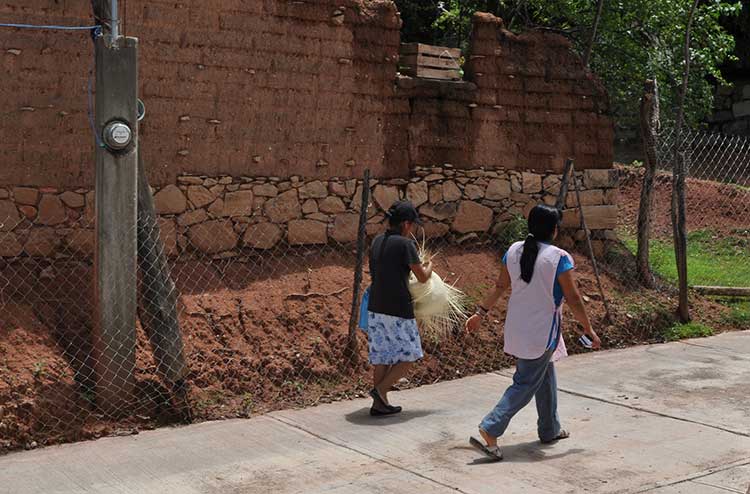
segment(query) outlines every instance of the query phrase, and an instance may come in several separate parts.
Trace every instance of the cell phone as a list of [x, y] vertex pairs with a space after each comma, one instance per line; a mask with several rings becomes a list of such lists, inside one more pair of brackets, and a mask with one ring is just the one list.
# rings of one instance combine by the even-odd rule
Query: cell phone
[[579, 338], [579, 343], [586, 348], [590, 349], [594, 346], [592, 340], [585, 335], [581, 335]]

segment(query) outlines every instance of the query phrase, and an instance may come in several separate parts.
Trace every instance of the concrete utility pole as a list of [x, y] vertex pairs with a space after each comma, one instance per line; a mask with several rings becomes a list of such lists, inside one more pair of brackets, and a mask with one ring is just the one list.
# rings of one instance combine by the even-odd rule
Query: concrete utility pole
[[95, 39], [96, 57], [96, 112], [95, 130], [99, 137], [96, 149], [96, 176], [95, 195], [96, 217], [95, 284], [94, 350], [97, 379], [96, 392], [97, 405], [104, 413], [115, 416], [128, 412], [133, 400], [135, 384], [136, 262], [137, 180], [138, 155], [137, 94], [137, 39], [118, 36], [117, 0], [106, 1], [94, 0], [94, 15], [104, 27], [102, 34]]

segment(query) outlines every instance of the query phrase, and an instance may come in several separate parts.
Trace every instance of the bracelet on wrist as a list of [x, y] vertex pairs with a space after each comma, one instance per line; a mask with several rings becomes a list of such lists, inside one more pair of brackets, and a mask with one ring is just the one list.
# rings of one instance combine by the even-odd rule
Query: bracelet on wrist
[[487, 315], [489, 311], [480, 305], [477, 305], [475, 310], [475, 314], [481, 316], [479, 317], [483, 317]]

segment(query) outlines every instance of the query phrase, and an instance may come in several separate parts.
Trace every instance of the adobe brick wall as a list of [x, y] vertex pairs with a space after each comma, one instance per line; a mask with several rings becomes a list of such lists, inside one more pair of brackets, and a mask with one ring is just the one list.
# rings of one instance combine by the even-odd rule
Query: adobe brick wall
[[[413, 167], [452, 164], [460, 168], [557, 170], [566, 156], [574, 155], [580, 168], [611, 166], [611, 123], [606, 116], [606, 95], [560, 37], [536, 34], [516, 36], [504, 30], [498, 18], [476, 15], [466, 82], [450, 88], [397, 77], [400, 20], [392, 1], [334, 0], [224, 0], [220, 2], [145, 0], [129, 0], [125, 14], [124, 33], [141, 39], [140, 67], [141, 95], [147, 106], [147, 117], [141, 128], [141, 146], [153, 186], [175, 183], [179, 175], [330, 178], [360, 177], [365, 166], [378, 178], [408, 177]], [[87, 87], [93, 47], [86, 33], [1, 30], [0, 55], [2, 70], [0, 132], [0, 184], [75, 189], [93, 184], [93, 141], [87, 115]], [[54, 0], [11, 0], [0, 2], [0, 19], [7, 22], [90, 24], [89, 2], [58, 2]]]

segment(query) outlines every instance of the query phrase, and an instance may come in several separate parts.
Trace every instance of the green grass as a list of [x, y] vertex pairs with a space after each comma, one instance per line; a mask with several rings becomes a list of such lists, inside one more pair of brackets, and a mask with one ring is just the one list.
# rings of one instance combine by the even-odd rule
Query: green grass
[[690, 338], [706, 337], [714, 334], [714, 330], [712, 328], [700, 323], [690, 322], [691, 323], [684, 324], [676, 323], [665, 331], [663, 335], [665, 341], [673, 341]]
[[[722, 236], [716, 235], [709, 231], [704, 230], [692, 232], [688, 236], [688, 280], [690, 285], [734, 286], [739, 287], [750, 286], [750, 238], [739, 236]], [[677, 281], [677, 275], [673, 245], [671, 240], [656, 239], [650, 242], [650, 255], [652, 268], [661, 276], [672, 283]], [[636, 251], [636, 241], [634, 237], [626, 236], [624, 240], [625, 244], [632, 252]]]
[[730, 301], [725, 304], [731, 307], [731, 311], [728, 315], [724, 316], [724, 321], [727, 323], [737, 327], [750, 327], [750, 301]]

